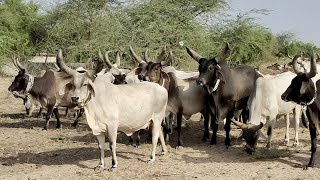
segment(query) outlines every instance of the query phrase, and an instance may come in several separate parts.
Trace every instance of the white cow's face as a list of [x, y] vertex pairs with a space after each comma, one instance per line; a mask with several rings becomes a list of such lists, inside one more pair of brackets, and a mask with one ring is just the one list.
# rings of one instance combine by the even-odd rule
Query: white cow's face
[[86, 103], [86, 102], [90, 100], [91, 96], [93, 96], [95, 95], [94, 90], [94, 86], [89, 74], [87, 72], [85, 73], [78, 73], [74, 76], [73, 81], [73, 87], [71, 91], [74, 91], [70, 93], [72, 94], [71, 98], [71, 102], [76, 104], [80, 106], [84, 106]]

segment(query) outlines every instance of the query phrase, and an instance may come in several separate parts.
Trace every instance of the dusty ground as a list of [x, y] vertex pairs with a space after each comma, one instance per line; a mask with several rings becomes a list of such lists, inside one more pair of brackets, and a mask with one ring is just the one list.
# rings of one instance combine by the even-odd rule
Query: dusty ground
[[[96, 173], [93, 169], [98, 163], [99, 153], [96, 140], [87, 125], [84, 118], [77, 129], [71, 128], [73, 117], [62, 118], [63, 127], [59, 130], [55, 130], [55, 122], [52, 118], [49, 131], [41, 131], [45, 121], [41, 118], [24, 117], [25, 112], [22, 105], [22, 100], [14, 98], [7, 90], [11, 82], [11, 78], [0, 78], [0, 179], [78, 179], [198, 179], [320, 179], [320, 164], [309, 170], [302, 170], [302, 166], [308, 162], [310, 156], [309, 131], [301, 126], [299, 131], [300, 147], [292, 147], [294, 130], [290, 129], [291, 140], [289, 146], [282, 145], [284, 134], [284, 121], [279, 121], [276, 126], [272, 150], [266, 150], [264, 141], [259, 143], [256, 155], [247, 155], [243, 150], [244, 141], [236, 139], [241, 131], [233, 126], [232, 133], [232, 146], [227, 150], [223, 143], [225, 135], [221, 124], [218, 133], [218, 145], [210, 148], [208, 143], [201, 142], [203, 130], [198, 116], [194, 116], [183, 129], [184, 148], [176, 150], [176, 131], [168, 146], [169, 153], [165, 156], [159, 156], [161, 147], [157, 146], [157, 160], [151, 165], [145, 163], [151, 151], [151, 142], [144, 143], [138, 148], [126, 145], [128, 138], [119, 132], [117, 147], [118, 163], [118, 170], [112, 173], [107, 171]], [[111, 164], [111, 154], [106, 143], [106, 162], [109, 168]], [[320, 162], [318, 157], [315, 162]]]

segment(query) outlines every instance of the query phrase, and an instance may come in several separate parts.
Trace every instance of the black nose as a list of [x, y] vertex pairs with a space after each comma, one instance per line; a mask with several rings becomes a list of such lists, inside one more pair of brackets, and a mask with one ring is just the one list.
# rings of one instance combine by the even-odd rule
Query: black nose
[[290, 101], [290, 98], [288, 97], [284, 94], [282, 94], [281, 97], [282, 100], [286, 101]]
[[74, 102], [78, 102], [79, 98], [80, 97], [71, 97], [71, 101]]

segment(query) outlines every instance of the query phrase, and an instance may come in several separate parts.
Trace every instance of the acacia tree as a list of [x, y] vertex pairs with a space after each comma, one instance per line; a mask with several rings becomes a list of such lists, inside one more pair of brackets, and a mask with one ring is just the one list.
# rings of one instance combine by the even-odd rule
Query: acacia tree
[[32, 27], [33, 22], [36, 21], [37, 17], [38, 6], [32, 3], [25, 4], [22, 0], [4, 0], [0, 5], [0, 56], [1, 61], [3, 61], [15, 54], [23, 57], [31, 55], [33, 52], [33, 48], [32, 50], [33, 45], [30, 39], [31, 35], [30, 31]]

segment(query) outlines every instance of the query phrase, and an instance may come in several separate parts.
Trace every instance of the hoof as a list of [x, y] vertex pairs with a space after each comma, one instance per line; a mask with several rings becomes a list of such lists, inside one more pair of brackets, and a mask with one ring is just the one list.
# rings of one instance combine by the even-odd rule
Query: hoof
[[212, 148], [216, 147], [216, 144], [211, 144], [207, 147]]
[[107, 170], [110, 172], [115, 172], [117, 169], [118, 168], [113, 166]]
[[289, 141], [288, 140], [284, 140], [283, 144], [287, 146], [289, 143]]
[[180, 145], [176, 146], [176, 148], [177, 150], [182, 149], [183, 149], [183, 146], [178, 146]]
[[167, 154], [167, 152], [166, 151], [162, 151], [161, 154], [161, 156], [163, 156]]
[[303, 170], [307, 170], [312, 168], [314, 166], [310, 165], [307, 165], [303, 167]]
[[56, 125], [56, 129], [60, 129], [61, 127], [61, 125], [57, 126]]
[[266, 147], [269, 151], [271, 148], [271, 143], [267, 143]]
[[45, 127], [41, 130], [43, 130], [47, 131], [47, 127]]
[[100, 165], [99, 165], [93, 169], [95, 170], [93, 171], [97, 172], [101, 172], [105, 170], [105, 168]]
[[150, 159], [146, 161], [147, 164], [151, 164], [156, 160], [154, 159]]

